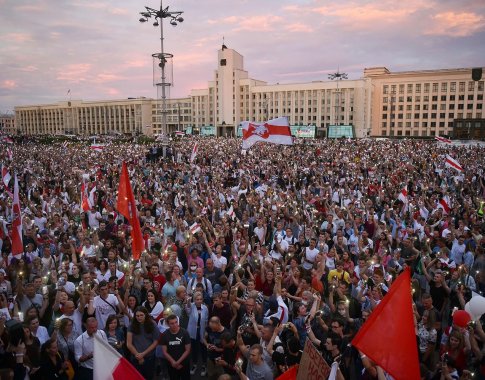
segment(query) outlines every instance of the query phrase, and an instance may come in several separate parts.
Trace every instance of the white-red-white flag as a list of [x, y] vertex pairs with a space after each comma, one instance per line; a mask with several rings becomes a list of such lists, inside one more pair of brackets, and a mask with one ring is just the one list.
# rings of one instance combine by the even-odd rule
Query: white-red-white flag
[[198, 144], [197, 141], [194, 145], [190, 158], [190, 163], [193, 163], [197, 155], [198, 148]]
[[89, 193], [89, 197], [88, 199], [89, 205], [91, 209], [94, 209], [95, 205], [95, 195], [97, 188], [95, 184]]
[[449, 196], [445, 195], [439, 201], [437, 208], [441, 208], [442, 209], [444, 213], [449, 214], [451, 209], [451, 202]]
[[101, 144], [92, 144], [90, 147], [90, 149], [95, 151], [98, 152], [102, 152], [105, 147], [105, 145]]
[[83, 181], [81, 185], [81, 206], [84, 212], [85, 211], [86, 212], [90, 210], [91, 208], [91, 206], [89, 198], [88, 184], [83, 178]]
[[449, 139], [443, 137], [437, 136], [435, 136], [435, 140], [436, 140], [443, 143], [450, 144], [453, 142]]
[[464, 170], [457, 160], [453, 159], [451, 156], [447, 155], [446, 154], [445, 165], [446, 167], [450, 167], [461, 172]]
[[13, 194], [11, 188], [9, 188], [9, 184], [11, 179], [11, 176], [8, 170], [8, 168], [2, 165], [1, 175], [2, 177], [2, 183], [4, 187], [7, 194], [12, 198], [13, 198]]
[[293, 139], [287, 117], [280, 117], [261, 123], [256, 123], [247, 121], [241, 122], [243, 138], [242, 149], [248, 149], [256, 143], [261, 141], [269, 143], [287, 145], [293, 145]]
[[12, 255], [15, 256], [22, 255], [23, 251], [22, 222], [21, 211], [19, 196], [19, 188], [17, 176], [15, 174], [14, 181], [14, 191], [12, 209]]
[[227, 215], [233, 220], [234, 220], [236, 216], [232, 205], [231, 205], [227, 212]]
[[421, 217], [425, 218], [423, 219], [428, 219], [429, 214], [429, 210], [426, 207], [422, 205], [419, 210]]
[[407, 186], [404, 186], [400, 193], [399, 192], [398, 199], [401, 201], [405, 204], [409, 203], [408, 202], [408, 195]]
[[7, 188], [8, 188], [9, 183], [11, 179], [11, 176], [8, 170], [8, 168], [2, 165], [2, 181], [6, 189]]
[[190, 226], [190, 231], [193, 235], [194, 234], [198, 232], [201, 231], [201, 226], [196, 221], [194, 224]]
[[144, 378], [133, 366], [128, 360], [121, 355], [105, 341], [96, 334], [94, 334], [93, 373], [93, 378], [97, 380], [143, 380]]

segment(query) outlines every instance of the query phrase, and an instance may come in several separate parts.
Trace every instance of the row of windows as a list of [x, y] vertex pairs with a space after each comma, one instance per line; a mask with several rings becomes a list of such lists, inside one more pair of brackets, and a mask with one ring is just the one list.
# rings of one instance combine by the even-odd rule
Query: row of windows
[[[461, 103], [457, 104], [448, 104], [441, 103], [439, 109], [442, 110], [448, 110], [461, 109], [465, 109], [465, 105], [465, 104]], [[415, 104], [414, 109], [418, 111], [422, 109], [423, 110], [438, 110], [438, 104], [431, 104], [431, 108], [428, 104], [419, 105], [421, 104]], [[392, 111], [396, 110], [396, 106], [392, 103], [391, 106], [383, 105], [382, 110], [387, 112], [388, 110]], [[480, 103], [476, 104], [476, 109], [482, 109], [484, 103]], [[406, 107], [406, 111], [412, 111], [413, 107], [410, 103]], [[466, 105], [466, 109], [473, 109], [474, 104], [470, 103]], [[397, 109], [400, 111], [404, 111], [404, 105], [397, 105]]]
[[[413, 102], [413, 99], [416, 102], [421, 102], [421, 96], [416, 96], [413, 98], [413, 96], [406, 96], [408, 97], [401, 96], [396, 98], [394, 95], [390, 97], [383, 97], [383, 103], [395, 103], [397, 99], [401, 103], [405, 101], [408, 102]], [[459, 95], [458, 98], [454, 95], [445, 96], [447, 95], [443, 95], [439, 97], [437, 96], [431, 96], [431, 101], [436, 102], [439, 100], [444, 102], [449, 101], [465, 101], [465, 95]], [[475, 101], [475, 96], [471, 94], [467, 96], [467, 100], [471, 101]], [[476, 100], [483, 100], [483, 94], [477, 94]], [[423, 102], [429, 102], [430, 98], [429, 96], [423, 96]]]
[[[448, 92], [448, 87], [450, 92], [456, 92], [457, 86], [457, 82], [436, 82], [432, 83], [416, 84], [411, 84], [387, 85], [383, 85], [383, 93], [386, 94], [390, 93], [392, 94], [396, 94], [396, 90], [398, 90], [400, 94], [404, 94], [405, 88], [408, 94], [413, 93], [421, 93], [423, 88], [423, 93], [429, 93], [431, 88], [432, 93], [436, 93], [440, 90], [442, 92]], [[475, 81], [462, 81], [458, 83], [458, 88], [459, 92], [465, 92], [465, 87], [470, 92], [474, 91], [476, 85], [478, 91], [484, 91], [484, 81], [478, 81], [477, 85]]]
[[[388, 120], [403, 119], [413, 119], [413, 115], [415, 119], [444, 119], [447, 117], [451, 119], [455, 118], [455, 113], [448, 113], [421, 113], [423, 114], [417, 113], [406, 113], [405, 116], [401, 113], [397, 114], [389, 114], [389, 118], [387, 114], [382, 114], [382, 119], [385, 120], [390, 119]], [[466, 113], [467, 118], [472, 118], [474, 113]], [[457, 113], [457, 118], [463, 118], [463, 113]], [[481, 117], [481, 113], [477, 112], [476, 117], [479, 118]]]

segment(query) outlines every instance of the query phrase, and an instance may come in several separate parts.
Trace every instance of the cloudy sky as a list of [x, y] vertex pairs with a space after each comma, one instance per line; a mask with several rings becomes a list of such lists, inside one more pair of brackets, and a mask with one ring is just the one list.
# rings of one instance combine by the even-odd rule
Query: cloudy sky
[[[392, 71], [425, 69], [485, 66], [485, 1], [481, 0], [352, 0], [174, 0], [163, 2], [173, 10], [183, 10], [184, 22], [175, 28], [165, 22], [165, 50], [174, 54], [174, 86], [171, 90], [171, 97], [187, 96], [192, 88], [205, 88], [217, 64], [217, 53], [224, 35], [226, 45], [242, 54], [251, 77], [273, 83], [285, 83], [324, 80], [339, 68], [353, 78], [360, 78], [364, 67], [385, 65]], [[118, 99], [137, 96], [156, 97], [156, 91], [152, 86], [152, 54], [159, 50], [159, 31], [150, 24], [137, 22], [145, 5], [156, 8], [161, 5], [155, 0], [0, 0], [0, 112], [11, 111], [15, 105], [51, 103], [67, 99], [70, 88], [72, 100]]]

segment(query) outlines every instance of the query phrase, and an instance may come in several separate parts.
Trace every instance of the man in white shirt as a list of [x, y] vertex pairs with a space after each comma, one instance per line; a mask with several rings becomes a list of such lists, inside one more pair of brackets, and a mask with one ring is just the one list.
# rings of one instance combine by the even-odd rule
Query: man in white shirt
[[88, 314], [91, 315], [95, 313], [97, 320], [100, 326], [104, 327], [106, 325], [106, 321], [109, 316], [118, 314], [119, 310], [119, 306], [124, 310], [124, 305], [119, 295], [116, 290], [116, 294], [110, 294], [108, 285], [105, 281], [101, 281], [98, 288], [100, 295], [89, 301]]
[[254, 229], [254, 233], [258, 238], [259, 242], [264, 245], [266, 233], [266, 228], [263, 224], [263, 220], [258, 218], [257, 225]]
[[88, 216], [89, 227], [94, 230], [99, 229], [100, 221], [103, 221], [101, 213], [98, 211], [93, 211], [95, 212], [89, 211], [87, 212]]
[[94, 348], [94, 335], [96, 335], [107, 342], [107, 338], [105, 332], [102, 330], [98, 330], [98, 321], [93, 317], [89, 317], [86, 322], [86, 331], [76, 339], [74, 344], [75, 358], [79, 365], [78, 371], [79, 379], [93, 379], [93, 368], [94, 360], [93, 362]]
[[[82, 310], [76, 309], [74, 302], [69, 300], [70, 301], [65, 302], [63, 309], [64, 314], [58, 318], [60, 320], [66, 318], [72, 319], [73, 323], [73, 331], [76, 337], [80, 336], [82, 333]], [[83, 306], [81, 301], [80, 303], [80, 307]]]
[[313, 238], [310, 241], [310, 246], [305, 248], [305, 253], [304, 260], [302, 265], [304, 269], [308, 270], [312, 269], [316, 258], [319, 253], [319, 251], [316, 247], [316, 240], [317, 239]]

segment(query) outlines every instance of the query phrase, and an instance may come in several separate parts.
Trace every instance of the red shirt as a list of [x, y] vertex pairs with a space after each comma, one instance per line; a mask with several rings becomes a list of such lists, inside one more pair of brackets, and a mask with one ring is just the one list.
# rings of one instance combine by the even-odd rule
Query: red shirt
[[270, 283], [268, 283], [266, 279], [263, 283], [260, 276], [259, 275], [255, 277], [255, 287], [258, 291], [262, 292], [264, 296], [270, 297], [273, 293], [274, 285], [275, 285], [274, 281]]
[[162, 288], [166, 282], [166, 278], [162, 275], [160, 274], [156, 276], [155, 277], [152, 273], [148, 273], [149, 278], [153, 281], [154, 287], [157, 292], [160, 292]]

